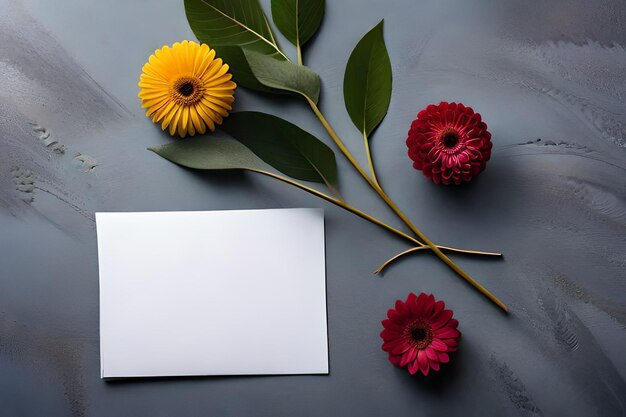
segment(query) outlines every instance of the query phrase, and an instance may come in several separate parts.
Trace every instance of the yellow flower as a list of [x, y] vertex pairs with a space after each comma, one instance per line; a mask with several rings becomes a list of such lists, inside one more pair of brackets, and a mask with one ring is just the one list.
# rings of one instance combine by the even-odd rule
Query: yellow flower
[[210, 131], [215, 131], [215, 125], [221, 124], [224, 117], [227, 117], [234, 99], [233, 95], [236, 85], [231, 79], [232, 75], [228, 72], [229, 66], [220, 59], [215, 57], [215, 51], [206, 45], [185, 40], [170, 47], [166, 45], [150, 56], [148, 62], [144, 64], [138, 85], [141, 89], [138, 95], [142, 101], [142, 107], [147, 109], [145, 114], [156, 123], [160, 123], [163, 131], [169, 127], [169, 132], [172, 137], [176, 133], [181, 137], [198, 133], [205, 134], [207, 126]]

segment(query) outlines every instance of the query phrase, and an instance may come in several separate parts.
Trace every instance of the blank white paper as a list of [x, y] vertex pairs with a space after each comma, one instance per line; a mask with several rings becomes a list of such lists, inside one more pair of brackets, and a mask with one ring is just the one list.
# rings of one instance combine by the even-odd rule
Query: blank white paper
[[100, 341], [102, 378], [203, 375], [293, 374], [328, 374], [324, 231], [323, 213], [319, 208], [193, 212], [96, 213], [100, 283]]

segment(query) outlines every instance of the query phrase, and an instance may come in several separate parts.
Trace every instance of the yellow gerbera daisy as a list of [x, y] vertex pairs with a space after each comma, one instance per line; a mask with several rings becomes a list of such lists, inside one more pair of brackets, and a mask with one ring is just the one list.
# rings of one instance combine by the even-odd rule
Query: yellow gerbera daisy
[[163, 131], [169, 127], [169, 133], [173, 136], [176, 132], [180, 137], [193, 136], [197, 132], [204, 134], [207, 126], [210, 131], [215, 131], [215, 124], [219, 125], [232, 109], [233, 95], [237, 85], [231, 80], [232, 76], [228, 71], [229, 66], [214, 56], [216, 52], [207, 45], [185, 40], [170, 47], [166, 45], [150, 56], [148, 62], [144, 64], [138, 85], [141, 89], [138, 95], [142, 101], [142, 107], [147, 109], [145, 114], [156, 123], [160, 123]]

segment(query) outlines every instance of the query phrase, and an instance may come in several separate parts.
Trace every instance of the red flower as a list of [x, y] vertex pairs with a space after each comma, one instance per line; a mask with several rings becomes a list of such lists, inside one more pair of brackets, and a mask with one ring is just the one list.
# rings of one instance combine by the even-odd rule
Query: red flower
[[450, 362], [448, 353], [456, 351], [461, 334], [457, 329], [458, 321], [452, 318], [453, 311], [444, 309], [445, 305], [443, 301], [435, 301], [434, 296], [422, 293], [418, 296], [410, 292], [406, 301], [396, 300], [395, 309], [389, 309], [387, 313], [388, 319], [382, 321], [383, 329], [380, 335], [383, 340], [382, 349], [389, 353], [389, 361], [397, 366], [403, 367], [407, 366], [410, 373], [415, 374], [419, 369], [426, 377], [431, 369], [438, 371], [441, 363]]
[[417, 114], [417, 119], [412, 122], [406, 142], [408, 149], [408, 155], [414, 161], [413, 165], [415, 169], [422, 170], [423, 174], [437, 184], [441, 182], [445, 184], [468, 182], [476, 175], [485, 169], [486, 163], [490, 158], [492, 145], [491, 140], [491, 135], [487, 130], [487, 126], [481, 119], [480, 115], [462, 104], [442, 102], [437, 106], [431, 104]]

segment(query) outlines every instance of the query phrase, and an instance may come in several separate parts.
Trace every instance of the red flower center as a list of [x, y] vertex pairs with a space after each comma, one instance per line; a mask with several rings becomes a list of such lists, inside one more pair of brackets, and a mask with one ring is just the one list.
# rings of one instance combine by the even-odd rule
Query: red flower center
[[459, 141], [459, 136], [455, 130], [451, 128], [446, 128], [441, 132], [440, 136], [440, 140], [443, 145], [448, 148], [452, 148], [456, 146]]
[[426, 323], [417, 323], [414, 325], [409, 327], [409, 336], [415, 347], [419, 349], [423, 349], [430, 345], [432, 341], [433, 337], [433, 331], [430, 325]]

